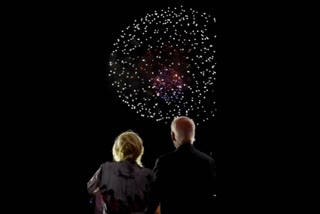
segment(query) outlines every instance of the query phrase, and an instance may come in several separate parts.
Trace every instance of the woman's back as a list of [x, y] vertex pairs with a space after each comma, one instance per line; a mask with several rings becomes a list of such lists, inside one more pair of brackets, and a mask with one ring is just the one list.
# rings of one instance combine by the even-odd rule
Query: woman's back
[[134, 162], [126, 160], [125, 161], [115, 162], [107, 162], [101, 165], [101, 185], [104, 186], [105, 184], [105, 189], [106, 190], [102, 191], [103, 199], [107, 206], [108, 211], [112, 213], [123, 213], [142, 212], [145, 210], [147, 201], [147, 194], [149, 190], [153, 175], [151, 170], [140, 166]]
[[114, 214], [137, 214], [144, 213], [147, 203], [147, 195], [149, 191], [151, 182], [153, 178], [153, 172], [149, 169], [142, 167], [141, 159], [144, 151], [143, 143], [138, 134], [130, 130], [120, 134], [120, 135], [116, 137], [112, 150], [114, 162], [106, 162], [102, 164], [87, 184], [88, 193], [97, 197], [102, 196], [103, 201], [99, 202], [104, 202], [103, 206], [96, 206], [97, 208], [106, 207], [107, 209], [107, 213]]

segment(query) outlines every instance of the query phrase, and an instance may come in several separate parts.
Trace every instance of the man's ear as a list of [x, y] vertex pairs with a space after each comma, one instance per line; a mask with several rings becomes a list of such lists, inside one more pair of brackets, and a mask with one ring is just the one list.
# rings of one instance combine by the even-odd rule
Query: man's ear
[[171, 132], [171, 137], [172, 141], [176, 141], [174, 132], [172, 130]]

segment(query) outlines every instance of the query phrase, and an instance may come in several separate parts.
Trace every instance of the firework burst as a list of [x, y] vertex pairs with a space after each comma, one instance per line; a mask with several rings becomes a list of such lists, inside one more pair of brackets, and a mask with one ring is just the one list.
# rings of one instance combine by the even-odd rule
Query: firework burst
[[216, 108], [214, 87], [216, 62], [215, 57], [215, 26], [216, 22], [215, 18], [208, 14], [191, 9], [186, 9], [182, 6], [163, 10], [155, 11], [138, 20], [134, 20], [133, 24], [122, 30], [120, 35], [114, 44], [114, 49], [111, 54], [109, 60], [110, 71], [108, 76], [120, 99], [127, 104], [129, 108], [136, 111], [140, 116], [154, 119], [157, 121], [168, 121], [179, 115], [186, 115], [194, 118], [197, 123], [206, 121], [215, 115]]

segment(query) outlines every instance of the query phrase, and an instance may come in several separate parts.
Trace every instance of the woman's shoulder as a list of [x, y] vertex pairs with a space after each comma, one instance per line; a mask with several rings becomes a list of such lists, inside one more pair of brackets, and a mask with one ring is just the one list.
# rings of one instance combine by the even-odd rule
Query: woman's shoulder
[[107, 161], [105, 162], [101, 165], [103, 169], [104, 168], [112, 168], [116, 167], [116, 162]]
[[139, 166], [140, 169], [138, 173], [139, 177], [147, 178], [148, 181], [151, 182], [153, 177], [154, 177], [154, 174], [152, 170], [146, 167], [143, 167]]
[[151, 172], [153, 171], [149, 168], [145, 167], [141, 167], [141, 171], [142, 170], [146, 172]]
[[150, 176], [148, 175], [152, 176], [153, 175], [153, 171], [150, 169], [146, 167], [140, 167], [141, 172], [147, 176]]

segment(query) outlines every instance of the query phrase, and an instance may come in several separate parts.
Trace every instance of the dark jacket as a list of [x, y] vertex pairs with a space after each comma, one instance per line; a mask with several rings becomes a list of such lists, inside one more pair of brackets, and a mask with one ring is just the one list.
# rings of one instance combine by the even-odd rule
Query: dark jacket
[[216, 181], [215, 182], [216, 175], [215, 162], [211, 157], [199, 151], [191, 144], [183, 144], [177, 149], [158, 158], [153, 169], [154, 173], [154, 179], [151, 188], [151, 201], [147, 210], [146, 214], [153, 214], [158, 204], [160, 203], [161, 214], [182, 214], [191, 213], [195, 214], [210, 213], [214, 209], [213, 205]]
[[138, 166], [135, 162], [125, 161], [121, 161], [119, 162], [107, 162], [101, 165], [94, 175], [87, 184], [87, 189], [90, 194], [94, 194], [98, 191], [102, 196], [107, 208], [107, 213], [118, 214], [143, 213], [146, 207], [147, 201], [147, 197], [153, 175], [152, 171], [150, 169]]

